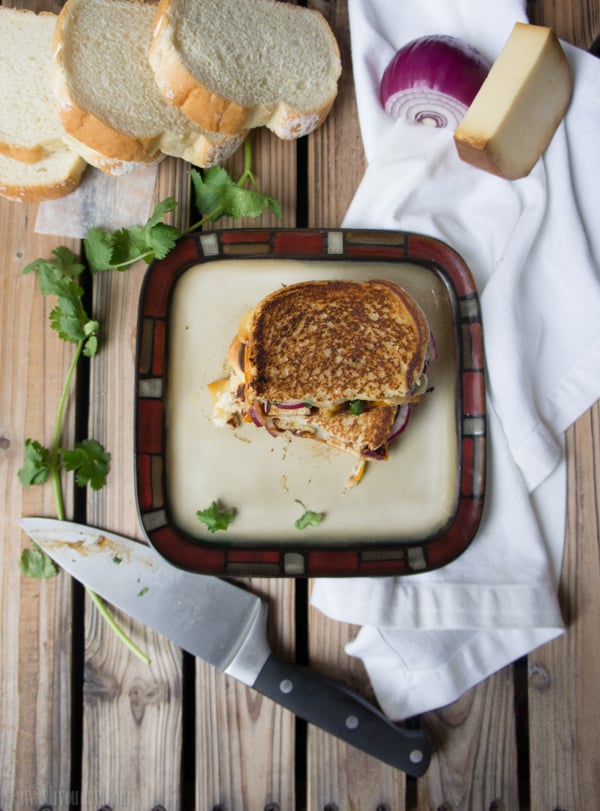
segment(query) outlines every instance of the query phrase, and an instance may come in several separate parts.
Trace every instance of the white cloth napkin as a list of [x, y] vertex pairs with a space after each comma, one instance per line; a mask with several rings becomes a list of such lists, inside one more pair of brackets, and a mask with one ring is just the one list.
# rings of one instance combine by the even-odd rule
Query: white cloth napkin
[[404, 578], [317, 580], [312, 595], [313, 605], [334, 619], [363, 626], [346, 651], [363, 659], [380, 705], [396, 721], [446, 704], [489, 675], [564, 631], [556, 593], [564, 540], [566, 493], [564, 431], [600, 396], [600, 220], [597, 203], [600, 184], [600, 60], [564, 44], [574, 77], [574, 92], [569, 111], [543, 157], [527, 178], [509, 182], [468, 166], [457, 157], [451, 133], [389, 118], [380, 107], [377, 90], [382, 72], [397, 49], [412, 38], [427, 34], [450, 34], [467, 40], [493, 61], [517, 20], [526, 21], [523, 1], [500, 0], [491, 5], [474, 0], [349, 0], [352, 52], [359, 116], [368, 168], [343, 225], [414, 231], [441, 238], [459, 252], [472, 270], [481, 298], [488, 379], [488, 483], [484, 516], [477, 536], [462, 557], [440, 570]]

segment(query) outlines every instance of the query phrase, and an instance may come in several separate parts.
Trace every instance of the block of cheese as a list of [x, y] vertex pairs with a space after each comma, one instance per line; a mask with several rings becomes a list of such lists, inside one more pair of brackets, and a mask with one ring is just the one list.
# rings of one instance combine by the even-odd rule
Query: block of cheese
[[555, 33], [548, 28], [518, 22], [453, 136], [460, 158], [476, 167], [508, 179], [522, 178], [529, 173], [548, 145], [565, 113], [570, 101], [572, 86], [569, 64]]

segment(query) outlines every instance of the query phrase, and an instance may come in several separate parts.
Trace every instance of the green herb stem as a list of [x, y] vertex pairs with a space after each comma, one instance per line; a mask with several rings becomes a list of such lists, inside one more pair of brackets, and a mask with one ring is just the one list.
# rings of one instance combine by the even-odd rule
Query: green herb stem
[[237, 184], [238, 186], [242, 187], [248, 179], [257, 189], [258, 187], [255, 178], [251, 170], [251, 148], [250, 139], [247, 138], [244, 143], [244, 170]]
[[143, 662], [148, 666], [151, 662], [150, 658], [128, 637], [115, 620], [100, 597], [92, 590], [86, 587], [86, 591], [96, 606], [101, 615], [122, 642]]
[[83, 349], [84, 341], [80, 340], [77, 345], [74, 355], [71, 361], [63, 387], [60, 399], [55, 426], [54, 437], [49, 460], [49, 465], [52, 477], [58, 519], [65, 520], [65, 514], [64, 503], [60, 478], [60, 468], [58, 462], [58, 458], [60, 443], [60, 438], [63, 421], [64, 413], [74, 372], [80, 357]]
[[[68, 395], [76, 368], [84, 347], [84, 340], [79, 340], [65, 379], [59, 403], [55, 427], [53, 443], [51, 450], [49, 462], [53, 483], [57, 515], [60, 520], [65, 520], [65, 512], [60, 475], [60, 467], [58, 460], [61, 433], [64, 415], [68, 399]], [[146, 664], [150, 664], [150, 658], [139, 649], [120, 627], [108, 610], [99, 596], [92, 590], [86, 587], [86, 591], [98, 609], [103, 618], [113, 630], [121, 641], [139, 658]]]
[[134, 257], [133, 259], [129, 258], [122, 262], [116, 263], [111, 263], [107, 269], [120, 271], [122, 269], [126, 269], [130, 267], [135, 262], [142, 260], [146, 261], [153, 258], [155, 252], [151, 249]]
[[182, 236], [188, 235], [201, 227], [208, 222], [216, 218], [221, 214], [224, 209], [223, 205], [218, 205], [210, 212], [204, 215], [201, 219], [191, 226], [182, 232]]

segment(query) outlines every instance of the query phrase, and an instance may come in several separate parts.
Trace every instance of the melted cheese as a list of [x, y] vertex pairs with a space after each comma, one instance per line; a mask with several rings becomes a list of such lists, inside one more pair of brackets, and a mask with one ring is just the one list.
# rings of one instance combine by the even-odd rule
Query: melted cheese
[[460, 158], [479, 168], [508, 179], [517, 179], [528, 174], [548, 145], [568, 107], [572, 87], [570, 70], [566, 57], [554, 32], [546, 27], [517, 23], [504, 47], [454, 135], [455, 144]]

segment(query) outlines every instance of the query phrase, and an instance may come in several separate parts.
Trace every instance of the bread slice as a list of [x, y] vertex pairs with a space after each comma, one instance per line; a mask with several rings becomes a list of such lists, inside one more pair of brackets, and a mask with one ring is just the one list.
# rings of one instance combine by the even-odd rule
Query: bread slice
[[[49, 11], [37, 14], [32, 11], [0, 6], [0, 52], [3, 58], [3, 68], [0, 72], [0, 154], [24, 162], [37, 162], [59, 149], [64, 151], [63, 130], [56, 112], [52, 83], [52, 45], [57, 16]], [[12, 180], [16, 179], [12, 171], [7, 171]]]
[[215, 165], [230, 155], [242, 143], [245, 133], [240, 131], [234, 137], [210, 134], [190, 121], [178, 110], [166, 102], [158, 90], [148, 60], [148, 50], [156, 6], [136, 0], [68, 0], [59, 15], [55, 39], [54, 64], [54, 86], [60, 119], [67, 133], [84, 146], [82, 150], [87, 160], [108, 173], [119, 174], [140, 164], [152, 163], [166, 153], [203, 167]]
[[244, 364], [247, 403], [309, 402], [312, 406], [329, 410], [353, 401], [381, 405], [399, 405], [416, 401], [424, 391], [431, 333], [427, 320], [417, 303], [400, 286], [385, 280], [355, 281], [341, 280], [306, 281], [280, 288], [263, 299], [255, 309], [249, 321]]
[[179, 108], [192, 120], [209, 130], [234, 134], [245, 128], [265, 125], [281, 138], [292, 139], [309, 133], [322, 123], [334, 102], [341, 65], [338, 45], [325, 18], [317, 11], [273, 0], [161, 0], [158, 7], [149, 56], [160, 89], [169, 102]]
[[35, 162], [26, 163], [0, 154], [0, 196], [10, 200], [22, 202], [37, 202], [62, 197], [75, 189], [80, 181], [87, 164], [78, 154], [66, 148], [52, 152]]

